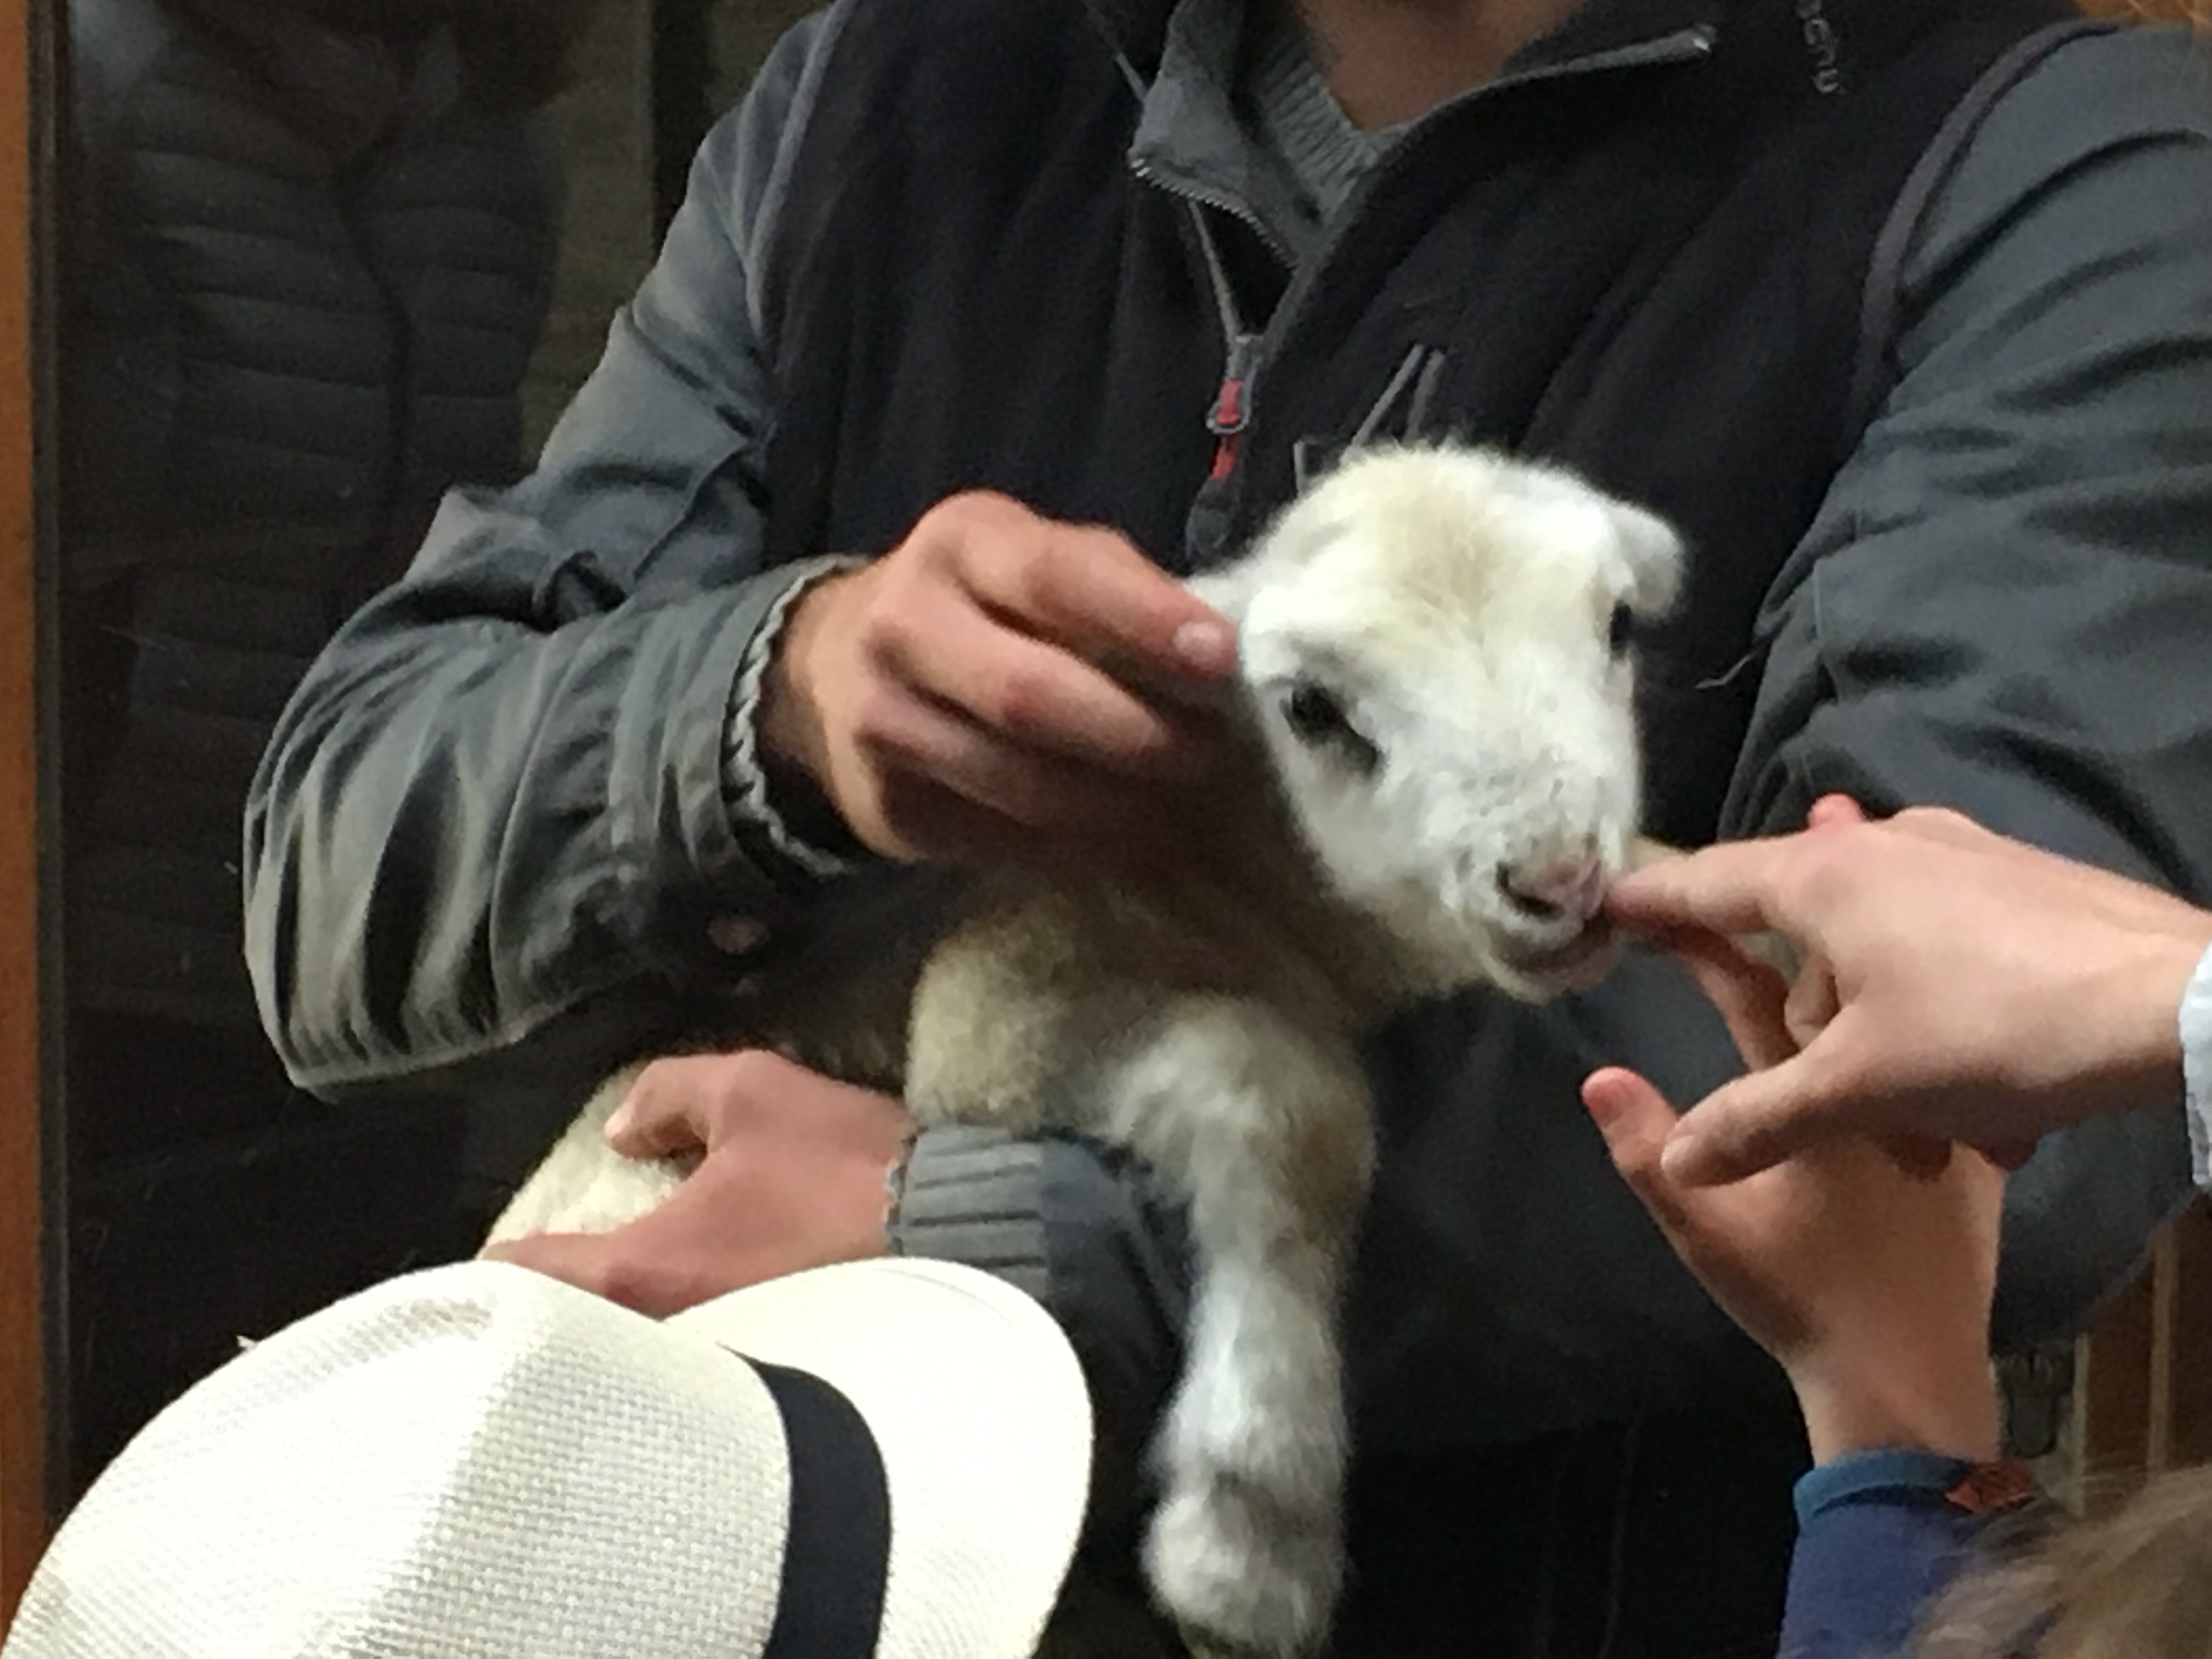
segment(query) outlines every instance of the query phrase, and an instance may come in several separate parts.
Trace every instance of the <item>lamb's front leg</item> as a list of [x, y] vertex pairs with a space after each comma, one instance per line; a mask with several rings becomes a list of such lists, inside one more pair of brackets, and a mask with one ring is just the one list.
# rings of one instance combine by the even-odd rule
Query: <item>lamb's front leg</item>
[[1342, 1501], [1347, 1448], [1337, 1320], [1343, 1273], [1368, 1188], [1373, 1158], [1369, 1096], [1348, 1048], [1295, 1025], [1266, 1006], [1213, 998], [1180, 1002], [1146, 1040], [1116, 1080], [1113, 1132], [1182, 1187], [1188, 1196], [1198, 1259], [1184, 1374], [1156, 1446], [1165, 1487], [1146, 1548], [1146, 1571], [1164, 1607], [1201, 1644], [1252, 1655], [1292, 1656], [1311, 1652], [1325, 1636], [1344, 1575]]

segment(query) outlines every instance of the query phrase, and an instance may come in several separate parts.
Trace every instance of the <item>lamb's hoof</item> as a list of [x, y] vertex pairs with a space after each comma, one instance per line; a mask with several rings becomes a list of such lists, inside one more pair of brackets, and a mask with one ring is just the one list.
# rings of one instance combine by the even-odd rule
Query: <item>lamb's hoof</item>
[[1335, 1519], [1294, 1524], [1276, 1510], [1224, 1483], [1169, 1497], [1153, 1519], [1146, 1550], [1146, 1571], [1153, 1589], [1194, 1652], [1243, 1659], [1297, 1659], [1317, 1650], [1328, 1630], [1342, 1580], [1342, 1548]]

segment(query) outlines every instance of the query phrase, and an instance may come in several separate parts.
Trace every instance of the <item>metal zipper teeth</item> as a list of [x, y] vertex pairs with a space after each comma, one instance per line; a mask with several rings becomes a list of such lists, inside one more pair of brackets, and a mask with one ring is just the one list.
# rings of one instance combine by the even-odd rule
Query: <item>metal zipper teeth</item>
[[1181, 179], [1163, 176], [1147, 159], [1133, 155], [1127, 162], [1133, 177], [1170, 195], [1203, 207], [1210, 207], [1225, 214], [1249, 228], [1287, 271], [1296, 270], [1296, 260], [1290, 251], [1254, 212], [1231, 198]]

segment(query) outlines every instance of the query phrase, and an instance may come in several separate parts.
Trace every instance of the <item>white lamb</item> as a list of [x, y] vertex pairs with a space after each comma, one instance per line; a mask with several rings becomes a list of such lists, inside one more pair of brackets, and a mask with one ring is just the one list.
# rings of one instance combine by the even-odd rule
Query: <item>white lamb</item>
[[[1407, 1000], [1479, 984], [1533, 1000], [1595, 977], [1610, 958], [1600, 900], [1632, 853], [1639, 807], [1631, 636], [1673, 599], [1682, 551], [1668, 526], [1558, 470], [1446, 445], [1359, 451], [1303, 495], [1243, 559], [1192, 586], [1239, 627], [1239, 763], [1217, 782], [1217, 844], [1234, 851], [1142, 887], [1008, 873], [875, 888], [824, 930], [813, 954], [744, 989], [724, 1041], [765, 1045], [852, 1080], [900, 1090], [917, 1119], [1075, 1130], [1134, 1150], [1188, 1195], [1198, 1261], [1185, 1368], [1155, 1448], [1164, 1489], [1145, 1551], [1148, 1580], [1164, 1607], [1200, 1644], [1273, 1656], [1309, 1653], [1325, 1635], [1344, 1570], [1340, 1503], [1347, 1449], [1335, 1323], [1344, 1266], [1369, 1188], [1374, 1138], [1355, 1038]], [[648, 1210], [672, 1189], [683, 1166], [618, 1158], [599, 1132], [634, 1071], [600, 1091], [495, 1226], [492, 1237], [611, 1226]]]

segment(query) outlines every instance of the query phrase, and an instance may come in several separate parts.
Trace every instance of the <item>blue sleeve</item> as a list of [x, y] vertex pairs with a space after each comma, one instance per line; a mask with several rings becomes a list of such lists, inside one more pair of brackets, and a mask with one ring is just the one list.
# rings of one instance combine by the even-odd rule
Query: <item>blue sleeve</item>
[[1875, 1659], [1900, 1653], [1927, 1607], [1961, 1571], [1981, 1522], [1946, 1499], [1965, 1466], [1918, 1451], [1860, 1454], [1818, 1467], [1801, 1480], [1796, 1493], [1800, 1529], [1790, 1566], [1779, 1659]]

